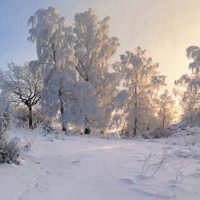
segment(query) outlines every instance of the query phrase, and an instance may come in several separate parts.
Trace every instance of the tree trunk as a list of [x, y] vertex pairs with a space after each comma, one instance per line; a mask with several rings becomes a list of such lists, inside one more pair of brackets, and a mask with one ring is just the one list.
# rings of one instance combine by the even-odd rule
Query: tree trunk
[[86, 134], [90, 135], [91, 133], [91, 129], [88, 127], [86, 127], [84, 131], [84, 134]]
[[133, 136], [136, 136], [137, 134], [137, 117], [135, 117], [134, 124], [134, 129]]
[[[62, 117], [64, 114], [64, 105], [62, 100], [60, 98], [60, 106], [61, 118], [64, 118]], [[66, 132], [67, 130], [66, 125], [65, 121], [64, 123], [62, 119], [61, 125], [62, 127], [62, 131]]]
[[166, 118], [164, 114], [162, 126], [163, 130], [165, 127], [165, 122]]
[[136, 82], [134, 91], [135, 97], [135, 107], [134, 105], [135, 109], [135, 113], [134, 126], [133, 137], [137, 135], [137, 128], [138, 114], [138, 92], [137, 83], [138, 77], [136, 72]]
[[63, 116], [65, 113], [63, 112], [65, 112], [64, 108], [64, 104], [62, 98], [63, 93], [62, 92], [62, 88], [59, 89], [59, 94], [60, 108], [61, 117], [62, 123], [61, 121], [62, 131], [66, 132], [67, 131], [66, 124], [63, 120]]
[[33, 125], [32, 114], [32, 105], [30, 105], [28, 106], [29, 112], [29, 117], [28, 115], [29, 123], [29, 128], [32, 129], [33, 129]]
[[90, 129], [87, 117], [85, 117], [85, 125], [84, 134], [86, 134], [90, 135], [91, 133], [91, 129]]

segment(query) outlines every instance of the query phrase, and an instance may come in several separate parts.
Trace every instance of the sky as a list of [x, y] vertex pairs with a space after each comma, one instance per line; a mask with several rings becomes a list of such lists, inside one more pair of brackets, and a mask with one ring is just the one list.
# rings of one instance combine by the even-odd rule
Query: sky
[[120, 58], [117, 56], [128, 50], [133, 52], [138, 45], [147, 50], [147, 55], [152, 57], [154, 62], [160, 62], [160, 72], [168, 76], [167, 83], [170, 90], [174, 87], [173, 83], [183, 74], [188, 72], [187, 68], [190, 61], [186, 58], [185, 51], [188, 46], [193, 45], [200, 45], [200, 25], [199, 21], [200, 17], [200, 0], [0, 0], [0, 68], [6, 69], [7, 63], [14, 62], [17, 64], [23, 64], [24, 62], [36, 59], [35, 46], [27, 41], [28, 33], [29, 28], [27, 24], [28, 19], [38, 8], [46, 8], [51, 5], [58, 8], [62, 16], [66, 16], [69, 20], [69, 24], [73, 24], [74, 13], [85, 11], [88, 7], [93, 7], [101, 18], [107, 16], [111, 16], [110, 29], [110, 34], [119, 38], [120, 43], [120, 47], [117, 52], [116, 60]]

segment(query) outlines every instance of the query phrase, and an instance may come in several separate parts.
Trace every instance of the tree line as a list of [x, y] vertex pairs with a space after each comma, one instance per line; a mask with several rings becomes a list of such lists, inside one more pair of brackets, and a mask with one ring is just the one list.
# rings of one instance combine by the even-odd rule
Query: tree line
[[[7, 71], [1, 71], [1, 79], [0, 83], [1, 95], [8, 97], [9, 104], [14, 106], [15, 111], [22, 105], [27, 112], [27, 115], [29, 128], [34, 128], [34, 113], [39, 111], [44, 119], [46, 117], [56, 120], [61, 126], [63, 131], [67, 131], [69, 127], [77, 126], [82, 128], [85, 133], [90, 133], [92, 129], [97, 129], [104, 133], [110, 130], [114, 130], [118, 131], [122, 134], [137, 135], [139, 131], [148, 131], [157, 128], [164, 128], [174, 123], [176, 116], [176, 103], [172, 94], [166, 88], [166, 76], [159, 72], [159, 64], [154, 62], [151, 57], [146, 56], [146, 50], [138, 47], [133, 51], [125, 51], [116, 62], [110, 63], [120, 44], [118, 38], [110, 36], [109, 29], [110, 18], [106, 17], [101, 19], [92, 8], [83, 12], [75, 14], [73, 26], [68, 25], [65, 17], [61, 16], [58, 9], [50, 7], [50, 8], [37, 10], [28, 20], [29, 30], [29, 35], [28, 40], [36, 46], [37, 60], [30, 61], [22, 65], [17, 65], [14, 63], [9, 63]], [[180, 103], [183, 110], [182, 115], [182, 119], [189, 119], [191, 123], [193, 119], [198, 115], [199, 105], [199, 79], [200, 47], [192, 46], [187, 49], [187, 57], [194, 60], [189, 66], [192, 72], [191, 75], [183, 75], [180, 79], [175, 82], [176, 88], [173, 93], [180, 97]]]

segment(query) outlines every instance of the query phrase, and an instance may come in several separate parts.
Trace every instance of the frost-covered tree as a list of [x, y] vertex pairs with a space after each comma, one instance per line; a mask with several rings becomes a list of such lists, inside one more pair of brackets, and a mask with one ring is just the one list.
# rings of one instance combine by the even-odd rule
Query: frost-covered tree
[[21, 66], [16, 65], [12, 63], [8, 65], [8, 71], [4, 72], [1, 73], [1, 77], [0, 86], [2, 90], [2, 93], [11, 95], [12, 102], [18, 104], [22, 104], [26, 106], [29, 112], [28, 118], [29, 120], [29, 128], [33, 128], [33, 124], [32, 115], [33, 107], [39, 102], [41, 95], [41, 91], [42, 87], [41, 82], [41, 71], [38, 70], [34, 72], [32, 72], [30, 65], [30, 63], [27, 63]]
[[181, 117], [183, 121], [190, 124], [194, 124], [196, 119], [195, 119], [200, 113], [199, 114], [200, 106], [200, 92], [196, 90], [191, 89], [186, 87], [184, 91], [183, 89], [183, 85], [181, 85], [181, 89], [179, 89], [179, 93], [178, 94], [180, 98], [180, 105], [182, 109], [182, 115]]
[[[92, 8], [85, 12], [76, 14], [75, 19], [75, 24], [73, 29], [67, 26], [65, 17], [60, 17], [59, 12], [57, 9], [50, 7], [47, 9], [40, 9], [28, 20], [31, 27], [29, 31], [30, 35], [29, 40], [36, 43], [38, 58], [43, 65], [45, 78], [44, 79], [44, 89], [48, 94], [49, 88], [54, 88], [55, 95], [51, 95], [51, 100], [53, 96], [56, 104], [58, 98], [60, 102], [60, 106], [61, 120], [66, 118], [65, 106], [66, 96], [70, 99], [69, 93], [73, 94], [64, 85], [64, 83], [72, 84], [67, 87], [72, 89], [73, 84], [76, 90], [77, 85], [83, 84], [85, 86], [77, 88], [85, 88], [87, 85], [88, 98], [86, 101], [86, 95], [82, 104], [90, 102], [91, 103], [96, 98], [101, 111], [101, 124], [103, 124], [102, 119], [105, 119], [106, 115], [105, 114], [107, 106], [111, 100], [110, 96], [113, 92], [116, 84], [114, 84], [115, 78], [113, 74], [108, 72], [109, 63], [108, 62], [115, 52], [118, 45], [118, 39], [109, 36], [109, 27], [108, 23], [109, 19], [108, 17], [102, 20], [101, 21]], [[91, 122], [91, 117], [88, 117], [89, 113], [85, 113], [85, 126], [89, 126]], [[62, 129], [66, 131], [65, 122], [62, 122]], [[52, 82], [56, 81], [60, 88]], [[91, 104], [94, 109], [96, 102]], [[93, 118], [92, 116], [92, 121], [97, 121]], [[45, 98], [49, 98], [47, 94]], [[45, 99], [46, 103], [49, 100]]]
[[11, 99], [9, 95], [4, 93], [5, 92], [1, 92], [0, 97], [0, 130], [3, 132], [5, 132], [10, 125], [11, 124], [12, 116], [12, 107], [11, 103], [12, 103]]
[[[33, 16], [30, 17], [28, 23], [31, 27], [29, 31], [30, 35], [28, 40], [36, 44], [37, 53], [39, 62], [43, 65], [40, 66], [43, 68], [43, 83], [44, 87], [43, 98], [46, 103], [48, 97], [53, 101], [53, 96], [55, 102], [59, 101], [59, 106], [57, 105], [61, 114], [62, 119], [65, 114], [63, 98], [64, 100], [64, 89], [62, 88], [64, 80], [69, 77], [73, 80], [75, 78], [75, 74], [71, 67], [75, 65], [74, 64], [75, 60], [73, 54], [73, 43], [72, 28], [67, 26], [66, 18], [60, 16], [58, 9], [51, 7], [47, 9], [40, 9], [35, 12]], [[62, 120], [62, 130], [66, 132], [66, 124]], [[54, 91], [56, 93], [51, 94], [47, 92], [55, 86]], [[60, 87], [57, 86], [58, 82]], [[58, 81], [54, 83], [53, 81]]]
[[[48, 90], [45, 91], [43, 101], [43, 107], [47, 109], [48, 116], [53, 116], [57, 115], [59, 106], [60, 108], [60, 121], [62, 124], [62, 130], [65, 131], [67, 130], [67, 124], [71, 123], [78, 125], [82, 125], [84, 126], [87, 122], [85, 118], [87, 117], [88, 120], [94, 120], [95, 116], [98, 114], [98, 110], [96, 106], [96, 100], [93, 94], [93, 89], [89, 83], [85, 82], [69, 80], [68, 78], [64, 78], [65, 74], [59, 74], [59, 75], [54, 72], [48, 86]], [[62, 105], [59, 103], [62, 102]], [[63, 77], [63, 79], [59, 78]], [[61, 94], [57, 92], [61, 92]]]
[[138, 129], [145, 129], [143, 128], [149, 129], [155, 120], [155, 111], [154, 107], [156, 98], [158, 93], [159, 88], [165, 84], [165, 76], [159, 74], [157, 70], [158, 70], [159, 64], [153, 62], [151, 58], [146, 57], [145, 53], [146, 51], [137, 46], [136, 53], [129, 52], [128, 50], [125, 54], [121, 55], [121, 61], [114, 64], [112, 68], [121, 75], [121, 86], [126, 90], [127, 96], [126, 102], [124, 104], [124, 113], [126, 113], [127, 129], [133, 132], [134, 137], [137, 133]]
[[[66, 68], [65, 64], [68, 64], [68, 76], [73, 74], [70, 74], [70, 69], [73, 65], [72, 64], [74, 61], [74, 54], [73, 49], [74, 41], [72, 33], [72, 28], [69, 26], [67, 26], [67, 20], [65, 17], [61, 17], [57, 8], [50, 7], [46, 9], [40, 9], [35, 12], [34, 15], [29, 18], [28, 23], [30, 27], [29, 32], [30, 36], [28, 38], [29, 41], [35, 43], [39, 62], [43, 64], [43, 65], [49, 63], [54, 64], [58, 68], [62, 68], [60, 67]], [[53, 67], [50, 64], [49, 67]]]
[[[76, 66], [78, 61], [75, 55], [74, 44], [75, 46], [75, 39], [73, 35], [73, 31], [71, 27], [67, 26], [66, 18], [60, 16], [59, 11], [52, 7], [47, 8], [49, 9], [39, 9], [34, 15], [29, 18], [29, 23], [31, 27], [29, 31], [30, 35], [29, 40], [36, 43], [37, 53], [39, 62], [41, 63], [43, 75], [43, 91], [42, 100], [44, 105], [51, 109], [51, 113], [55, 114], [59, 111], [60, 115], [60, 119], [62, 126], [62, 130], [66, 132], [67, 128], [66, 125], [73, 120], [76, 121], [79, 114], [79, 118], [90, 119], [89, 115], [95, 114], [95, 99], [93, 96], [93, 89], [89, 83], [85, 83], [78, 79]], [[87, 108], [89, 103], [91, 104], [91, 109]], [[83, 109], [84, 105], [86, 109]]]
[[185, 74], [180, 77], [179, 80], [175, 81], [175, 85], [180, 86], [179, 90], [179, 93], [181, 97], [181, 102], [180, 102], [183, 109], [183, 118], [189, 119], [189, 123], [193, 123], [194, 119], [192, 119], [200, 113], [200, 48], [196, 46], [191, 46], [186, 49], [186, 54], [188, 58], [193, 60], [194, 61], [189, 64], [189, 70], [191, 70], [191, 74]]
[[124, 89], [123, 91], [122, 89], [118, 91], [117, 95], [113, 98], [112, 97], [112, 102], [109, 106], [107, 110], [107, 112], [110, 112], [108, 124], [108, 128], [113, 131], [113, 130], [120, 133], [118, 134], [125, 135], [127, 124], [127, 119], [126, 121], [127, 115], [127, 111], [126, 113], [127, 106], [126, 108], [127, 104], [128, 94], [126, 90]]
[[176, 114], [175, 109], [175, 102], [172, 96], [167, 89], [166, 89], [164, 93], [160, 95], [159, 99], [158, 106], [159, 107], [157, 115], [158, 115], [158, 120], [161, 128], [166, 128], [164, 127], [171, 125], [175, 117]]
[[116, 50], [119, 45], [117, 37], [109, 37], [109, 22], [110, 18], [106, 17], [101, 20], [97, 15], [94, 10], [90, 8], [90, 9], [82, 13], [75, 14], [75, 20], [74, 31], [76, 44], [75, 49], [75, 56], [77, 57], [78, 61], [76, 68], [81, 78], [92, 83], [96, 87], [98, 87], [106, 73], [108, 73], [108, 69], [109, 65], [108, 61], [110, 60], [116, 51]]
[[112, 98], [116, 95], [116, 74], [109, 72], [109, 62], [112, 57], [115, 53], [117, 48], [119, 45], [118, 39], [115, 37], [111, 37], [109, 33], [109, 22], [110, 18], [106, 17], [102, 19], [99, 18], [94, 10], [90, 8], [86, 11], [75, 15], [75, 22], [73, 30], [75, 37], [75, 57], [77, 58], [78, 62], [76, 66], [76, 69], [81, 80], [91, 83], [94, 89], [94, 94], [97, 98], [100, 111], [99, 126], [105, 127], [109, 119], [110, 113], [110, 106], [112, 102]]

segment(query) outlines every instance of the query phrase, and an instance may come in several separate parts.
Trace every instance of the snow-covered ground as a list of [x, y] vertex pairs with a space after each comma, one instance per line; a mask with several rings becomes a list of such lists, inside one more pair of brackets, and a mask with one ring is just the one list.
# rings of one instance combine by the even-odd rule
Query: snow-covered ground
[[104, 139], [85, 136], [68, 136], [60, 135], [57, 137], [53, 135], [44, 136], [40, 133], [35, 131], [19, 130], [11, 131], [11, 137], [19, 137], [21, 147], [30, 142], [32, 146], [31, 150], [23, 149], [21, 155], [21, 166], [4, 164], [0, 165], [0, 199], [3, 200], [131, 200], [135, 199], [144, 200], [160, 200], [164, 199], [181, 200], [200, 200], [200, 143], [196, 135], [191, 130], [188, 136], [183, 137], [183, 132], [173, 138], [152, 140], [134, 140]]

